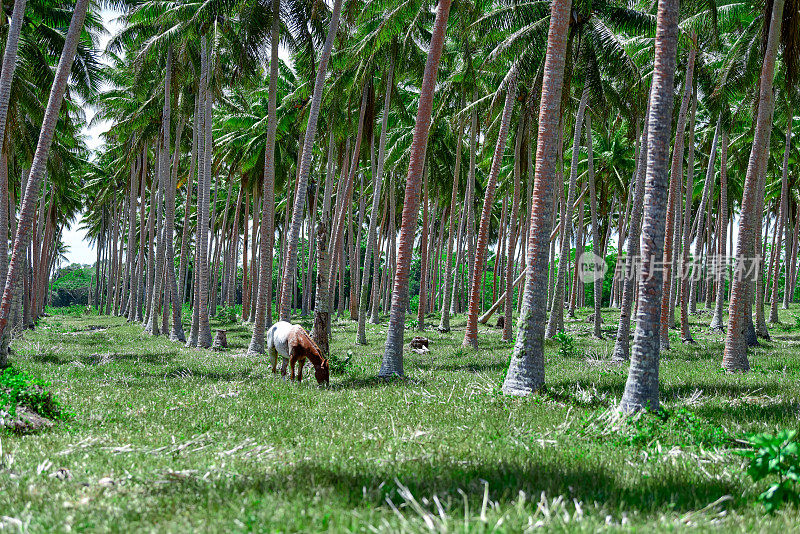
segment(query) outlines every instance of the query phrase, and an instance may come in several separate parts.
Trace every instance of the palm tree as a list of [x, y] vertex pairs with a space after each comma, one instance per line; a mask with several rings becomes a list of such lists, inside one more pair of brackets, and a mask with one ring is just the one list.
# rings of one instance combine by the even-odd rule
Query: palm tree
[[450, 10], [451, 0], [439, 0], [426, 64], [419, 96], [419, 103], [411, 148], [399, 241], [397, 260], [386, 346], [379, 377], [403, 376], [403, 337], [405, 325], [405, 315], [408, 299], [408, 279], [420, 200], [420, 188], [430, 126], [437, 73], [444, 43], [444, 37]]
[[552, 224], [552, 201], [555, 188], [562, 92], [566, 57], [571, 0], [558, 0], [552, 2], [541, 95], [534, 187], [532, 198], [526, 267], [526, 281], [523, 299], [523, 310], [519, 320], [517, 338], [510, 364], [503, 385], [503, 392], [512, 395], [525, 395], [544, 386], [544, 344], [547, 292], [546, 280], [550, 235]]
[[[775, 0], [772, 5], [767, 43], [762, 64], [760, 83], [758, 112], [755, 127], [755, 134], [748, 164], [743, 193], [736, 256], [736, 267], [733, 273], [746, 273], [748, 269], [755, 266], [759, 273], [758, 260], [755, 256], [754, 234], [760, 232], [759, 223], [763, 209], [763, 195], [759, 195], [759, 184], [762, 173], [762, 160], [766, 159], [772, 127], [772, 115], [774, 107], [774, 97], [772, 89], [779, 36], [783, 12], [784, 0]], [[752, 294], [750, 290], [751, 281], [748, 277], [737, 274], [731, 282], [732, 286], [729, 308], [729, 321], [726, 335], [723, 367], [730, 372], [739, 371], [748, 371], [750, 367], [747, 355], [747, 341], [745, 335], [746, 322], [745, 318], [746, 302]]]
[[664, 251], [664, 238], [667, 197], [667, 169], [671, 131], [674, 78], [676, 67], [678, 32], [678, 0], [663, 0], [658, 3], [654, 66], [649, 108], [647, 171], [645, 182], [643, 222], [640, 246], [641, 256], [649, 260], [642, 264], [636, 329], [628, 377], [620, 407], [622, 412], [631, 412], [649, 408], [655, 410], [659, 408], [658, 390], [659, 354], [660, 347], [659, 334], [661, 322], [662, 272], [658, 264]]
[[300, 165], [292, 215], [292, 220], [287, 238], [279, 314], [281, 321], [288, 321], [290, 317], [291, 296], [295, 292], [289, 288], [293, 281], [297, 263], [297, 249], [300, 230], [303, 218], [303, 211], [308, 181], [311, 168], [312, 153], [318, 117], [321, 105], [328, 63], [337, 31], [342, 0], [334, 0], [328, 33], [317, 68], [317, 73], [305, 135]]
[[506, 97], [491, 168], [486, 186], [477, 242], [474, 266], [472, 270], [473, 275], [470, 286], [470, 294], [466, 328], [463, 342], [463, 346], [469, 346], [477, 349], [477, 329], [479, 310], [479, 297], [480, 285], [484, 275], [485, 256], [488, 245], [489, 219], [490, 219], [495, 190], [504, 152], [516, 94], [517, 80], [517, 67], [512, 67], [505, 81], [506, 89]]
[[0, 308], [0, 337], [4, 332], [8, 321], [16, 283], [23, 259], [31, 237], [31, 228], [36, 207], [36, 199], [45, 171], [62, 101], [78, 46], [79, 39], [87, 12], [89, 0], [77, 0], [67, 34], [64, 43], [64, 47], [55, 74], [37, 145], [22, 202], [17, 230]]

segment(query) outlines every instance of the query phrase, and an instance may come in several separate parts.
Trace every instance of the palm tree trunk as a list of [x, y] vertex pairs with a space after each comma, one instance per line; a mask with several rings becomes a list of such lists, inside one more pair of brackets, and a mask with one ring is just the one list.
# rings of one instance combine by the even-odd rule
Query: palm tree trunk
[[645, 179], [648, 155], [649, 111], [649, 101], [648, 103], [641, 138], [639, 155], [637, 163], [630, 221], [629, 237], [626, 243], [625, 257], [620, 261], [624, 262], [621, 273], [622, 281], [622, 294], [620, 306], [620, 316], [612, 361], [621, 362], [629, 360], [630, 356], [630, 320], [633, 301], [635, 297], [636, 269], [635, 263], [639, 254], [639, 238], [642, 222], [642, 216], [645, 188]]
[[643, 263], [639, 277], [640, 282], [639, 299], [637, 310], [637, 324], [626, 387], [619, 407], [622, 412], [631, 412], [649, 408], [655, 410], [659, 409], [658, 386], [662, 289], [662, 270], [657, 263], [666, 249], [664, 236], [668, 189], [667, 171], [671, 131], [678, 34], [678, 0], [663, 0], [658, 3], [654, 69], [650, 99], [648, 135], [647, 170], [644, 192], [644, 208], [640, 247], [642, 257], [652, 259]]
[[277, 127], [276, 109], [278, 69], [279, 63], [278, 53], [280, 0], [273, 0], [273, 16], [271, 32], [271, 46], [268, 103], [268, 122], [262, 190], [264, 212], [261, 220], [260, 231], [258, 281], [254, 281], [258, 288], [255, 309], [253, 332], [248, 350], [248, 354], [264, 354], [264, 338], [267, 317], [271, 318], [271, 301], [272, 257], [274, 234], [274, 198], [275, 164], [274, 156]]
[[175, 133], [175, 146], [172, 161], [171, 177], [167, 192], [166, 218], [165, 233], [167, 264], [166, 262], [167, 276], [166, 280], [169, 300], [172, 304], [172, 322], [170, 332], [170, 340], [182, 342], [186, 341], [182, 323], [182, 302], [178, 297], [178, 289], [175, 271], [174, 256], [174, 230], [176, 194], [180, 147], [181, 138], [185, 124], [185, 118], [181, 117]]
[[526, 395], [544, 386], [544, 341], [546, 314], [548, 253], [552, 223], [553, 195], [556, 186], [558, 145], [560, 141], [558, 130], [560, 125], [562, 92], [571, 6], [571, 0], [557, 0], [551, 3], [551, 15], [542, 85], [534, 186], [531, 209], [523, 310], [520, 318], [516, 344], [502, 388], [505, 394]]
[[201, 348], [209, 348], [212, 342], [209, 319], [208, 302], [209, 282], [210, 278], [209, 273], [208, 253], [209, 241], [208, 236], [209, 232], [210, 190], [211, 177], [212, 173], [211, 162], [213, 149], [211, 128], [212, 124], [212, 102], [210, 78], [212, 69], [210, 65], [212, 54], [207, 45], [207, 38], [204, 34], [201, 38], [201, 52], [204, 62], [202, 66], [201, 82], [204, 111], [203, 116], [204, 143], [202, 164], [203, 168], [202, 177], [203, 199], [202, 204], [198, 204], [200, 211], [199, 221], [200, 229], [198, 274], [199, 274], [198, 297], [199, 320], [197, 346]]
[[501, 165], [516, 96], [517, 82], [516, 66], [512, 70], [507, 77], [506, 97], [491, 168], [486, 186], [477, 242], [474, 265], [472, 272], [466, 330], [462, 345], [477, 349], [478, 345], [477, 334], [478, 317], [480, 313], [479, 305], [480, 287], [484, 272], [486, 251], [489, 237], [489, 226], [494, 196]]
[[459, 120], [458, 133], [456, 144], [456, 148], [453, 183], [451, 195], [450, 209], [444, 279], [444, 283], [442, 296], [441, 315], [440, 323], [437, 329], [441, 332], [450, 332], [450, 311], [453, 293], [454, 269], [458, 269], [457, 262], [454, 268], [453, 263], [453, 249], [455, 233], [455, 224], [457, 213], [458, 190], [460, 179], [460, 172], [462, 153], [462, 143], [465, 126], [465, 120]]
[[[505, 291], [506, 297], [504, 313], [503, 341], [512, 341], [512, 329], [513, 299], [515, 267], [515, 257], [517, 237], [517, 228], [519, 219], [520, 199], [522, 155], [522, 141], [525, 136], [526, 120], [526, 114], [522, 114], [519, 121], [515, 145], [514, 184], [511, 214], [508, 228], [507, 251], [507, 260], [505, 276]], [[571, 221], [571, 214], [566, 216], [568, 221]], [[563, 310], [563, 306], [559, 307]]]
[[[589, 88], [588, 83], [583, 91], [578, 108], [575, 125], [569, 181], [566, 204], [566, 208], [564, 212], [561, 245], [559, 257], [559, 266], [554, 294], [554, 302], [561, 303], [563, 300], [565, 281], [568, 269], [561, 267], [567, 265], [570, 253], [571, 235], [571, 227], [573, 215], [573, 208], [577, 178], [580, 143], [585, 111], [589, 95]], [[563, 329], [563, 305], [553, 306], [548, 322], [545, 338], [553, 338], [558, 331]]]
[[684, 135], [689, 104], [692, 93], [694, 69], [697, 49], [694, 43], [689, 52], [683, 98], [677, 123], [670, 176], [670, 185], [666, 216], [666, 230], [664, 239], [663, 276], [663, 284], [661, 322], [660, 333], [659, 337], [662, 351], [670, 349], [668, 333], [670, 325], [669, 315], [671, 306], [670, 302], [672, 278], [672, 264], [675, 217], [680, 203], [679, 192], [683, 174], [683, 157], [685, 141]]
[[[594, 169], [593, 147], [591, 121], [591, 115], [586, 115], [586, 131], [588, 162], [588, 168], [587, 179], [589, 187], [591, 221], [592, 225], [592, 239], [593, 253], [599, 257], [596, 261], [605, 263], [605, 254], [603, 245], [600, 240], [600, 232], [597, 209], [597, 196]], [[594, 330], [593, 334], [595, 338], [602, 339], [602, 334], [601, 329], [602, 321], [601, 312], [604, 278], [600, 277], [595, 279], [593, 283], [594, 297]], [[595, 265], [595, 270], [599, 267]]]
[[[77, 0], [65, 39], [63, 51], [57, 67], [44, 116], [42, 126], [20, 212], [20, 218], [0, 308], [0, 337], [4, 333], [10, 314], [16, 280], [20, 275], [22, 260], [30, 241], [31, 227], [36, 206], [36, 198], [46, 167], [49, 152], [69, 76], [88, 7], [89, 0]], [[9, 59], [16, 56], [15, 50], [8, 50], [17, 46], [14, 45], [4, 53], [10, 55]]]
[[787, 281], [790, 277], [790, 271], [789, 267], [790, 263], [788, 227], [784, 228], [788, 213], [788, 167], [791, 144], [791, 134], [793, 118], [793, 112], [790, 104], [789, 108], [785, 146], [785, 151], [782, 170], [781, 192], [780, 203], [780, 212], [778, 218], [778, 241], [776, 251], [776, 266], [773, 280], [771, 297], [770, 302], [770, 310], [769, 323], [774, 324], [779, 323], [778, 310], [778, 286], [780, 270], [780, 249], [782, 244], [784, 229], [786, 234], [785, 245], [785, 262], [786, 268], [785, 278]]
[[337, 31], [342, 0], [334, 0], [334, 3], [327, 36], [317, 67], [317, 73], [308, 121], [306, 129], [295, 197], [284, 266], [279, 315], [281, 320], [289, 321], [290, 317], [290, 297], [289, 288], [297, 265], [297, 247], [302, 218], [308, 180], [311, 167], [313, 147], [319, 113], [322, 101], [328, 63]]
[[382, 364], [379, 373], [379, 377], [403, 376], [403, 340], [405, 317], [408, 300], [408, 281], [419, 210], [421, 177], [425, 160], [438, 69], [443, 47], [451, 0], [440, 0], [437, 5], [435, 19], [419, 99], [419, 104], [413, 135], [402, 216], [402, 220], [387, 339]]
[[[753, 143], [744, 185], [739, 232], [739, 238], [737, 242], [735, 273], [746, 273], [755, 261], [755, 271], [759, 271], [758, 262], [754, 257], [755, 253], [754, 233], [759, 231], [759, 224], [762, 213], [763, 195], [759, 198], [762, 167], [761, 161], [767, 153], [772, 127], [772, 115], [774, 108], [773, 81], [775, 64], [784, 4], [784, 0], [775, 0], [773, 4], [768, 39], [761, 71], [759, 104]], [[729, 307], [729, 319], [722, 367], [731, 372], [738, 371], [746, 371], [750, 368], [747, 356], [747, 340], [745, 336], [747, 303], [751, 296], [751, 278], [737, 274], [732, 281], [732, 292]]]
[[[376, 171], [373, 178], [373, 201], [370, 213], [370, 223], [367, 238], [367, 245], [364, 263], [364, 273], [360, 288], [361, 292], [359, 304], [357, 340], [358, 345], [367, 343], [365, 330], [369, 287], [369, 275], [371, 266], [372, 255], [375, 251], [375, 266], [379, 265], [380, 261], [379, 250], [377, 246], [377, 229], [378, 213], [381, 195], [382, 178], [385, 160], [385, 152], [388, 129], [388, 120], [392, 89], [394, 85], [394, 54], [392, 54], [387, 75], [382, 119]], [[373, 287], [379, 283], [378, 276], [373, 276]]]
[[[170, 157], [171, 93], [172, 51], [170, 46], [167, 53], [164, 83], [164, 101], [162, 113], [161, 146], [159, 150], [158, 180], [159, 184], [158, 189], [157, 216], [159, 220], [159, 228], [160, 230], [165, 217], [164, 200], [165, 192], [169, 188], [167, 184], [171, 175], [169, 165]], [[155, 336], [159, 335], [158, 317], [159, 303], [163, 293], [164, 267], [166, 255], [166, 240], [167, 235], [159, 230], [155, 273], [155, 283], [151, 304], [152, 310], [145, 331]], [[170, 234], [169, 239], [173, 239]]]
[[425, 312], [427, 304], [428, 263], [429, 219], [428, 221], [429, 207], [428, 182], [429, 164], [423, 169], [423, 190], [422, 213], [422, 225], [420, 243], [420, 278], [418, 308], [417, 327], [417, 331], [424, 331], [425, 327]]

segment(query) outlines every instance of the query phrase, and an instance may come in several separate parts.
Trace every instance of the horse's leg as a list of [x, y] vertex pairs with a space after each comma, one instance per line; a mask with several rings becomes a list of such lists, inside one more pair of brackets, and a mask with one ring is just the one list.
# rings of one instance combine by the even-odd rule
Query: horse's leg
[[281, 373], [282, 377], [286, 377], [287, 371], [287, 367], [289, 362], [288, 358], [283, 357], [282, 362]]
[[270, 350], [270, 355], [272, 363], [272, 372], [273, 374], [277, 374], [277, 364], [278, 354], [274, 347]]
[[290, 370], [290, 381], [293, 381], [295, 376], [295, 369], [296, 359], [293, 357], [291, 357], [289, 362]]
[[299, 359], [298, 381], [299, 384], [302, 380], [302, 372], [305, 365], [306, 361], [305, 359]]

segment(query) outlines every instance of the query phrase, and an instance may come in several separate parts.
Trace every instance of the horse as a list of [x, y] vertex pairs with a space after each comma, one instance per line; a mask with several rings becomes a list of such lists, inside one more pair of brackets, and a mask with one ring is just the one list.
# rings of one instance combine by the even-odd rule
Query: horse
[[279, 321], [270, 327], [266, 336], [267, 350], [272, 360], [272, 372], [277, 374], [277, 359], [279, 353], [283, 358], [283, 363], [281, 371], [282, 376], [286, 375], [287, 363], [290, 368], [290, 380], [294, 380], [295, 374], [295, 365], [299, 363], [299, 368], [296, 381], [301, 382], [302, 378], [302, 371], [306, 360], [310, 361], [314, 368], [316, 381], [321, 385], [329, 385], [329, 363], [327, 359], [323, 358], [317, 345], [300, 325], [294, 325], [285, 321]]

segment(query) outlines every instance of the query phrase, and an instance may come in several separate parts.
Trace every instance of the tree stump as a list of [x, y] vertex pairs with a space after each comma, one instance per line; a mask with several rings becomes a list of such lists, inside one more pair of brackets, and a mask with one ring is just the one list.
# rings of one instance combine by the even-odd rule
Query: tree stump
[[223, 350], [228, 348], [227, 337], [227, 330], [217, 330], [217, 332], [212, 346], [212, 350], [219, 351]]

